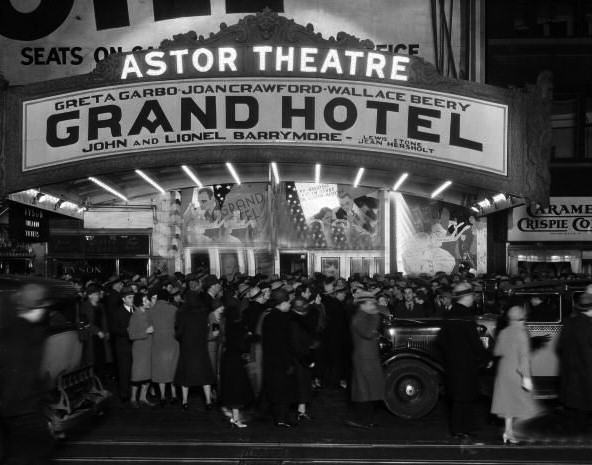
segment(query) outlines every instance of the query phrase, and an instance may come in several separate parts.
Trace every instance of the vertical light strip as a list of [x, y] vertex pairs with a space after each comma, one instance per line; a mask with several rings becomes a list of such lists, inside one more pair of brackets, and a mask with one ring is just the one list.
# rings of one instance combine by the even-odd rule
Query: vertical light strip
[[188, 176], [194, 183], [197, 187], [201, 189], [203, 185], [194, 173], [188, 166], [182, 164], [182, 168]]
[[359, 184], [361, 180], [365, 170], [364, 168], [359, 168], [358, 172], [354, 181], [353, 186], [354, 188], [358, 187]]
[[228, 162], [226, 162], [226, 166], [232, 176], [237, 184], [240, 185], [241, 183], [240, 179], [232, 164]]
[[272, 170], [275, 180], [276, 184], [278, 184], [280, 183], [280, 179], [277, 165], [275, 162], [271, 162], [271, 166]]
[[452, 182], [450, 181], [446, 181], [433, 192], [432, 193], [430, 197], [433, 198], [434, 198], [440, 194], [452, 184]]
[[142, 171], [136, 168], [135, 172], [147, 182], [157, 189], [160, 193], [164, 194], [165, 190], [155, 181], [147, 175]]
[[318, 184], [320, 183], [321, 170], [321, 166], [320, 164], [316, 164], [315, 167], [315, 183]]
[[398, 191], [398, 190], [408, 177], [408, 173], [403, 173], [396, 182], [394, 186], [393, 187], [393, 191]]
[[98, 179], [94, 177], [88, 177], [88, 179], [110, 193], [118, 197], [124, 201], [127, 202], [128, 200], [124, 195], [117, 191]]

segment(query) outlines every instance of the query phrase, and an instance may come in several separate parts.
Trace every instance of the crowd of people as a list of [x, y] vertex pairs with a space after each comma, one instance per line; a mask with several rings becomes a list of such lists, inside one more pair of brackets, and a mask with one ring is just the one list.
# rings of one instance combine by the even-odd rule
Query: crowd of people
[[[349, 386], [356, 413], [350, 423], [353, 427], [371, 424], [372, 401], [384, 399], [384, 382], [376, 338], [385, 317], [410, 318], [440, 317], [462, 310], [454, 301], [478, 284], [472, 275], [463, 274], [406, 280], [400, 275], [366, 277], [354, 276], [347, 280], [317, 274], [312, 277], [292, 276], [238, 276], [230, 282], [205, 273], [177, 274], [129, 277], [117, 276], [104, 283], [90, 282], [80, 284], [83, 300], [80, 311], [81, 320], [89, 325], [93, 340], [92, 360], [99, 377], [105, 377], [107, 361], [113, 360], [120, 399], [135, 408], [154, 405], [147, 394], [152, 390], [162, 407], [178, 403], [184, 410], [189, 408], [189, 388], [201, 387], [207, 410], [218, 403], [236, 428], [245, 426], [240, 410], [249, 405], [268, 403], [277, 427], [292, 427], [300, 420], [309, 419], [308, 406], [313, 398], [313, 390], [318, 388], [343, 389]], [[462, 314], [473, 314], [475, 309], [467, 310]]]
[[[492, 354], [484, 349], [471, 317], [478, 313], [491, 312], [505, 315], [494, 354], [500, 361], [491, 412], [507, 420], [503, 441], [516, 442], [512, 418], [533, 415], [537, 410], [528, 393], [532, 388], [527, 356], [530, 346], [524, 324], [527, 302], [507, 301], [497, 302], [475, 299], [476, 292], [487, 289], [488, 282], [467, 272], [451, 275], [441, 273], [432, 277], [405, 278], [399, 274], [369, 277], [356, 275], [347, 280], [316, 274], [312, 277], [292, 276], [237, 276], [230, 282], [205, 273], [162, 275], [126, 279], [117, 276], [100, 286], [91, 281], [81, 288], [85, 299], [80, 316], [90, 325], [94, 340], [94, 363], [99, 374], [105, 374], [105, 360], [111, 358], [115, 364], [120, 398], [133, 408], [152, 407], [148, 394], [151, 389], [162, 407], [177, 403], [185, 410], [189, 408], [189, 389], [199, 387], [208, 410], [219, 404], [233, 427], [246, 428], [242, 409], [255, 405], [270, 412], [276, 427], [289, 428], [310, 417], [309, 407], [315, 388], [349, 389], [353, 415], [347, 424], [359, 428], [372, 426], [374, 402], [384, 400], [384, 376], [377, 341], [386, 319], [420, 319], [432, 317], [445, 320], [438, 339], [446, 365], [446, 389], [450, 403], [450, 426], [453, 436], [468, 438], [473, 427], [472, 406], [479, 394], [478, 381], [480, 367], [491, 363]], [[495, 287], [502, 290], [529, 282], [531, 277], [493, 277]], [[509, 373], [522, 373], [520, 384], [507, 388]], [[112, 349], [112, 357], [105, 356], [105, 349]]]
[[[525, 324], [528, 305], [516, 296], [500, 304], [474, 298], [489, 285], [467, 271], [452, 275], [440, 273], [432, 277], [405, 278], [398, 274], [372, 277], [355, 275], [346, 280], [323, 276], [237, 276], [229, 281], [204, 272], [186, 275], [115, 276], [103, 284], [95, 280], [79, 282], [81, 302], [78, 317], [90, 339], [85, 356], [102, 380], [114, 379], [122, 402], [135, 409], [151, 407], [190, 409], [189, 389], [193, 388], [202, 394], [206, 409], [220, 408], [233, 428], [246, 428], [244, 409], [253, 407], [263, 416], [271, 416], [276, 428], [291, 428], [311, 419], [310, 408], [316, 388], [347, 389], [353, 407], [347, 426], [366, 429], [372, 428], [375, 402], [385, 400], [385, 376], [377, 339], [384, 333], [384, 323], [396, 319], [412, 320], [435, 317], [441, 324], [438, 340], [445, 369], [444, 380], [450, 407], [450, 429], [453, 436], [467, 440], [475, 427], [472, 416], [479, 393], [479, 369], [498, 359], [491, 412], [505, 420], [503, 442], [516, 443], [515, 418], [528, 418], [540, 410], [533, 398], [529, 361], [532, 347]], [[592, 285], [579, 298], [575, 306], [581, 313], [567, 320], [558, 348], [562, 369], [561, 399], [572, 414], [575, 427], [585, 430], [592, 403]], [[0, 348], [0, 371], [17, 370], [9, 342], [18, 334], [30, 333], [29, 339], [40, 340], [36, 332], [49, 301], [38, 285], [26, 285], [17, 306], [22, 327], [7, 327]], [[473, 316], [486, 312], [499, 313], [494, 351], [484, 349]], [[15, 386], [8, 384], [9, 375], [0, 380], [0, 397], [13, 396], [17, 401], [11, 405], [32, 406], [31, 400], [22, 396], [22, 376], [13, 376]], [[529, 277], [510, 279], [502, 276], [495, 278], [496, 288], [502, 289], [528, 282]], [[37, 408], [27, 420], [33, 430], [41, 428]], [[40, 358], [38, 345], [27, 345], [26, 352]], [[27, 430], [17, 425], [11, 434]]]

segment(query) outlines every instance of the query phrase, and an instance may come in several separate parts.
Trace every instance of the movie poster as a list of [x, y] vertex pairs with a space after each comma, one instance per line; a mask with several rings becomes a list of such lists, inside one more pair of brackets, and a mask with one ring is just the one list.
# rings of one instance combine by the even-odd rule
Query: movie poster
[[405, 274], [426, 274], [432, 276], [438, 272], [453, 273], [465, 268], [475, 273], [486, 273], [487, 255], [486, 219], [476, 217], [470, 209], [458, 205], [395, 193], [396, 211], [395, 225], [398, 269]]
[[377, 189], [355, 188], [351, 186], [334, 184], [294, 183], [283, 183], [277, 198], [278, 236], [280, 247], [293, 248], [347, 250], [377, 250], [383, 246], [383, 231], [381, 227], [381, 197]]
[[192, 200], [183, 215], [183, 238], [185, 246], [208, 246], [213, 245], [228, 246], [267, 247], [269, 243], [269, 219], [267, 185], [262, 183], [219, 185], [193, 189]]

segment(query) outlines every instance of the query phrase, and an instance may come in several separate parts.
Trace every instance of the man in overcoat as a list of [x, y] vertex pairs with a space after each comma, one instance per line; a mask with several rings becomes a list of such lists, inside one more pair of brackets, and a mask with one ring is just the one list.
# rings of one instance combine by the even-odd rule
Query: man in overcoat
[[322, 296], [322, 304], [324, 305], [326, 314], [326, 324], [321, 336], [320, 360], [323, 377], [322, 382], [324, 387], [331, 389], [339, 388], [341, 385], [344, 364], [342, 358], [347, 352], [348, 324], [344, 306], [344, 303], [339, 300], [335, 297], [335, 293], [339, 288], [335, 288], [335, 280], [332, 276], [324, 279], [324, 292]]
[[588, 421], [592, 407], [592, 294], [585, 292], [579, 296], [576, 307], [580, 311], [576, 316], [567, 320], [560, 337], [558, 348], [560, 359], [561, 381], [560, 398], [563, 403], [570, 411], [575, 432], [582, 433], [588, 429]]
[[48, 288], [37, 284], [27, 284], [18, 292], [14, 301], [4, 302], [3, 312], [16, 310], [16, 318], [0, 330], [0, 431], [3, 437], [3, 447], [0, 447], [0, 464], [48, 464], [53, 442], [43, 410], [47, 387], [44, 381], [41, 368], [46, 336], [48, 308], [51, 304]]
[[480, 366], [487, 363], [489, 359], [489, 354], [481, 342], [475, 322], [469, 317], [456, 317], [452, 316], [443, 322], [438, 338], [438, 342], [444, 359], [446, 392], [450, 406], [450, 429], [454, 438], [465, 440], [469, 440], [474, 429], [473, 415], [476, 407], [475, 403], [479, 395], [479, 372]]
[[290, 297], [286, 290], [279, 288], [271, 292], [271, 303], [273, 307], [263, 321], [262, 336], [263, 360], [263, 391], [267, 399], [271, 403], [275, 426], [281, 428], [288, 428], [298, 425], [290, 419], [289, 411], [289, 405], [298, 401], [297, 380], [295, 362], [296, 364], [296, 355], [292, 335], [291, 318], [289, 313], [290, 307]]
[[355, 295], [357, 310], [353, 317], [350, 325], [352, 337], [353, 350], [352, 355], [352, 369], [351, 398], [354, 404], [355, 418], [346, 422], [348, 426], [365, 429], [369, 428], [372, 423], [374, 401], [384, 401], [385, 380], [380, 358], [378, 343], [379, 328], [381, 317], [373, 293], [365, 291], [358, 291]]
[[121, 291], [121, 301], [120, 306], [116, 307], [112, 315], [112, 323], [111, 332], [115, 354], [115, 359], [117, 366], [119, 395], [122, 401], [126, 402], [130, 400], [131, 384], [132, 352], [132, 343], [129, 337], [128, 330], [130, 320], [134, 309], [133, 305], [134, 293], [130, 287]]

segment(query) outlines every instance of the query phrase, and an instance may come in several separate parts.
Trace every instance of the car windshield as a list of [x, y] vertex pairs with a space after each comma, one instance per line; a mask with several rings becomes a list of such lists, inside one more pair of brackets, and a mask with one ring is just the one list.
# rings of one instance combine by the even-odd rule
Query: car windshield
[[531, 293], [527, 294], [519, 294], [525, 298], [525, 304], [528, 316], [527, 321], [529, 323], [557, 323], [561, 321], [561, 298], [560, 294], [556, 293], [551, 294], [547, 293]]

